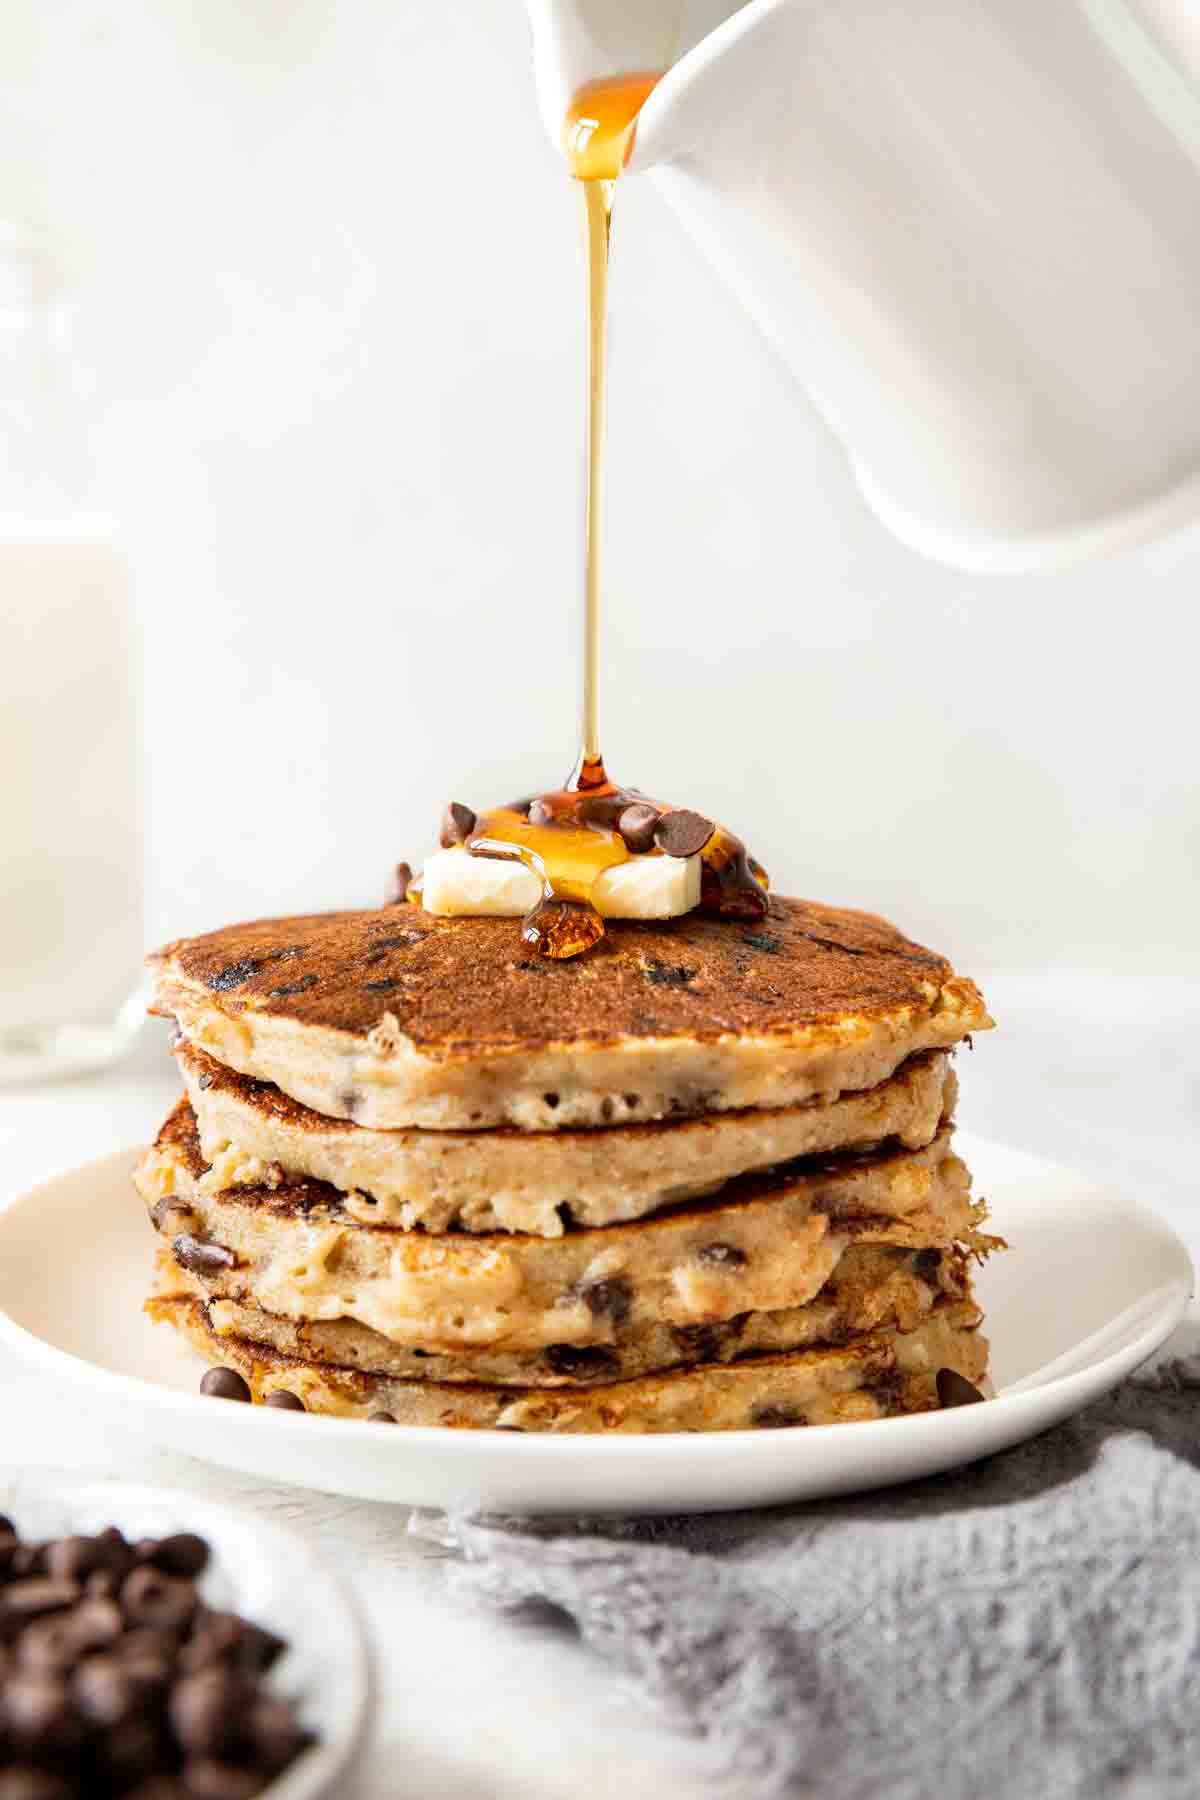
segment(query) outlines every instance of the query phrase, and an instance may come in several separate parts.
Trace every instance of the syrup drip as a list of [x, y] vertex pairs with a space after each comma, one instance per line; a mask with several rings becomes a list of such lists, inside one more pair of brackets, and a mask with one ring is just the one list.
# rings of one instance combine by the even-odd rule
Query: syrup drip
[[[575, 956], [593, 947], [605, 934], [605, 923], [591, 901], [597, 878], [633, 855], [616, 826], [622, 814], [634, 803], [650, 804], [659, 814], [671, 810], [609, 780], [600, 748], [598, 685], [601, 619], [601, 568], [608, 275], [615, 185], [631, 150], [639, 112], [660, 74], [643, 72], [586, 84], [573, 99], [564, 126], [564, 148], [582, 199], [588, 323], [585, 550], [585, 595], [581, 757], [564, 787], [479, 814], [462, 847], [471, 855], [518, 860], [538, 877], [543, 894], [522, 923], [522, 938], [541, 955], [557, 960]], [[717, 825], [702, 850], [701, 910], [752, 921], [766, 913], [767, 876], [734, 835]], [[420, 903], [420, 878], [409, 885], [408, 896]], [[652, 847], [636, 854], [656, 856], [663, 852]]]

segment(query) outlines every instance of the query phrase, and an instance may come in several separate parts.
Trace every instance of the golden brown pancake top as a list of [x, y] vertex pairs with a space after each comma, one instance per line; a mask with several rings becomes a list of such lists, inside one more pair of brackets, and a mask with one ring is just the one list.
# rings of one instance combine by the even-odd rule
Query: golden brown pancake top
[[624, 1038], [782, 1036], [852, 1017], [868, 1020], [911, 1007], [920, 1016], [938, 1008], [937, 990], [952, 982], [958, 998], [986, 1022], [982, 999], [943, 957], [911, 941], [881, 917], [774, 896], [765, 919], [748, 925], [695, 913], [666, 922], [609, 922], [605, 939], [588, 954], [562, 963], [539, 958], [522, 943], [517, 920], [437, 917], [410, 906], [255, 921], [169, 944], [149, 959], [166, 984], [182, 982], [230, 1015], [250, 1010], [363, 1037], [389, 1013], [419, 1048], [457, 1055], [562, 1042], [597, 1046]]

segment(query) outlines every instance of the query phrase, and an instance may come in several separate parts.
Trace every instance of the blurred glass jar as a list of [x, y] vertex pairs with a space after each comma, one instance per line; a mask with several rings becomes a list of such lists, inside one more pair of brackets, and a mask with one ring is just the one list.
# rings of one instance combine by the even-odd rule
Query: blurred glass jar
[[[119, 1056], [137, 1031], [142, 1009], [136, 994], [142, 947], [141, 799], [136, 699], [136, 656], [124, 561], [112, 530], [89, 509], [92, 500], [88, 421], [72, 359], [70, 294], [64, 266], [30, 204], [25, 218], [8, 182], [0, 198], [0, 741], [0, 1082], [64, 1074], [104, 1065]], [[0, 146], [23, 126], [0, 109]]]

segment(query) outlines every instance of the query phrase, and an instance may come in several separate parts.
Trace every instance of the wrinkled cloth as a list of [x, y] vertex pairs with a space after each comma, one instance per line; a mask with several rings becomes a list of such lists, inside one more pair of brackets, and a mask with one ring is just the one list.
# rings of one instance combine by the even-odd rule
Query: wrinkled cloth
[[765, 1796], [836, 1796], [836, 1800], [990, 1800], [1114, 1796], [1196, 1800], [1200, 1775], [1200, 1355], [1187, 1354], [1140, 1375], [1052, 1432], [980, 1464], [879, 1494], [765, 1511], [660, 1519], [426, 1519], [423, 1525], [457, 1550], [450, 1578], [493, 1608], [551, 1610], [572, 1620], [588, 1646], [664, 1722], [702, 1737], [715, 1792]]

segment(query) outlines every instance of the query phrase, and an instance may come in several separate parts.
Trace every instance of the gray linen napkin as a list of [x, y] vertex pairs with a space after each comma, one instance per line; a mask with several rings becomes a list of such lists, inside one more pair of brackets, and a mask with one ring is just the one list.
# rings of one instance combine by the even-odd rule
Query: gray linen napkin
[[494, 1608], [549, 1608], [573, 1620], [586, 1643], [659, 1715], [704, 1737], [716, 1787], [741, 1794], [834, 1796], [840, 1800], [1130, 1796], [1195, 1800], [1200, 1786], [1200, 1358], [1194, 1351], [1140, 1375], [1053, 1432], [979, 1465], [874, 1495], [754, 1513], [639, 1520], [448, 1519], [431, 1528], [461, 1553], [452, 1578]]

